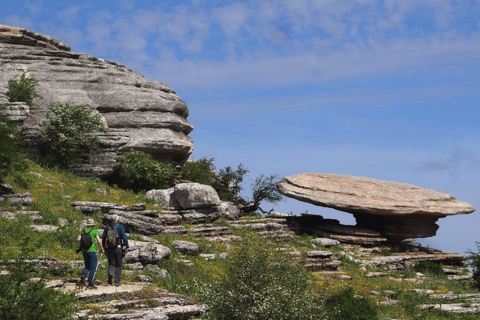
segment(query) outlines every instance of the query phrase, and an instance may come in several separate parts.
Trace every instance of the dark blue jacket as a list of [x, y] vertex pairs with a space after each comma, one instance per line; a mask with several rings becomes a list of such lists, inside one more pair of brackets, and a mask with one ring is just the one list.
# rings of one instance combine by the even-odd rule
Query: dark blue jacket
[[[117, 230], [117, 235], [120, 239], [119, 245], [128, 247], [129, 248], [128, 240], [126, 234], [124, 227], [122, 224], [112, 223], [112, 227], [114, 227], [118, 225]], [[102, 239], [102, 244], [104, 248], [107, 236], [108, 227], [109, 226], [105, 227]]]

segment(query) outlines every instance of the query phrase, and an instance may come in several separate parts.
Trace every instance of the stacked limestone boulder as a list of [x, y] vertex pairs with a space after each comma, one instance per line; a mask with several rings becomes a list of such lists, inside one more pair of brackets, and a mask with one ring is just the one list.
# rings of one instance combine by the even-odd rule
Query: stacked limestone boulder
[[[0, 62], [0, 104], [8, 106], [5, 116], [22, 124], [22, 135], [28, 146], [34, 148], [38, 146], [41, 129], [52, 102], [71, 102], [75, 104], [88, 104], [94, 112], [102, 112], [102, 117], [108, 127], [108, 134], [98, 134], [99, 138], [106, 143], [105, 152], [99, 155], [86, 157], [84, 163], [76, 168], [76, 172], [87, 176], [102, 177], [111, 174], [116, 164], [117, 156], [131, 148], [150, 153], [156, 160], [182, 166], [193, 151], [193, 141], [188, 135], [194, 128], [187, 120], [189, 112], [187, 106], [176, 94], [174, 90], [163, 83], [149, 80], [134, 71], [114, 62], [80, 53], [72, 53], [69, 46], [51, 37], [20, 28], [0, 25], [0, 51], [2, 55]], [[28, 70], [32, 70], [26, 74], [38, 80], [37, 93], [45, 99], [34, 99], [39, 108], [31, 109], [25, 102], [10, 102], [8, 96], [8, 80]]]

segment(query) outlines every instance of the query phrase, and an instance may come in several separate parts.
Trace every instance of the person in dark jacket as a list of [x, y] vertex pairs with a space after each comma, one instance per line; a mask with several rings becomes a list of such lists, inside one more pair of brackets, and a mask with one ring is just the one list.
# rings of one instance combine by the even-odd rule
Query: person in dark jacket
[[108, 282], [111, 286], [115, 280], [115, 286], [120, 286], [122, 269], [123, 261], [122, 262], [123, 254], [123, 247], [125, 247], [125, 253], [127, 253], [129, 249], [128, 239], [126, 235], [124, 226], [118, 223], [119, 219], [119, 215], [113, 215], [113, 222], [110, 228], [116, 228], [116, 245], [111, 245], [110, 239], [107, 239], [107, 234], [110, 226], [105, 227], [102, 239], [102, 244], [105, 249], [105, 253], [108, 259]]

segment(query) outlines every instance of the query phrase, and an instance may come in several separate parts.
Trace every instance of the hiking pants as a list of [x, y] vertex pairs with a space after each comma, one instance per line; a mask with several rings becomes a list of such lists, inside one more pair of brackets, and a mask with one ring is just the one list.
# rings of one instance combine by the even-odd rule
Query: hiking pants
[[109, 276], [110, 277], [114, 277], [115, 281], [115, 284], [119, 285], [121, 280], [122, 266], [123, 265], [122, 258], [122, 249], [117, 247], [118, 248], [111, 249], [107, 249], [106, 254], [108, 259], [108, 263], [109, 267], [107, 272]]
[[92, 286], [94, 283], [94, 279], [96, 271], [97, 265], [97, 256], [96, 252], [84, 252], [83, 255], [84, 257], [85, 267], [82, 273], [84, 275], [86, 275], [89, 271], [90, 273], [88, 279], [89, 282]]

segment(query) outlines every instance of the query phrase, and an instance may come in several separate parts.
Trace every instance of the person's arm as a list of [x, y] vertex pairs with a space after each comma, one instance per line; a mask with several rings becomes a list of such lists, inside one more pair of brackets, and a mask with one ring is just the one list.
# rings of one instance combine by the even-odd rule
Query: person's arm
[[98, 235], [96, 236], [96, 240], [99, 244], [102, 252], [104, 252], [104, 248], [102, 242], [102, 241]]
[[107, 234], [107, 227], [105, 227], [102, 238], [102, 246], [103, 248], [107, 247], [105, 245]]
[[125, 253], [127, 253], [129, 249], [128, 239], [127, 238], [125, 230], [123, 224], [120, 231], [121, 235], [120, 235], [122, 239], [125, 246], [126, 246]]
[[81, 235], [79, 235], [76, 241], [76, 243], [79, 243], [81, 240]]

